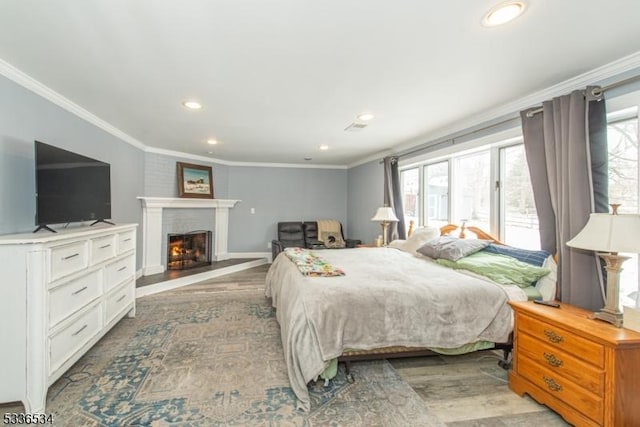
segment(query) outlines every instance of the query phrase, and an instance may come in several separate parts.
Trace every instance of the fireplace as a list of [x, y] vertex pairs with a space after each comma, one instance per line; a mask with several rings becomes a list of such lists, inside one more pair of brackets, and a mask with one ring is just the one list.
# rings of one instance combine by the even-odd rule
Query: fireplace
[[167, 270], [182, 270], [209, 265], [211, 264], [211, 251], [212, 231], [193, 231], [186, 233], [169, 233], [167, 239]]

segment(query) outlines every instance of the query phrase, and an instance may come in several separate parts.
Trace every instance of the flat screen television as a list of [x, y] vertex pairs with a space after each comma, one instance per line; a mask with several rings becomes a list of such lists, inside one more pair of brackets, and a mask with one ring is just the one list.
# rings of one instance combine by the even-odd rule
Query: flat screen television
[[36, 217], [35, 222], [38, 227], [34, 232], [44, 228], [55, 232], [47, 225], [87, 221], [104, 222], [111, 217], [110, 164], [97, 160], [35, 140], [36, 201]]

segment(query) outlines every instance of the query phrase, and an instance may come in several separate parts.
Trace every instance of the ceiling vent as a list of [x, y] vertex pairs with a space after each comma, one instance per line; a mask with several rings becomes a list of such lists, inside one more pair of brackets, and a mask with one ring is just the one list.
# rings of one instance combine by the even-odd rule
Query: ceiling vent
[[356, 132], [360, 131], [368, 126], [366, 123], [353, 122], [344, 129], [345, 131], [350, 132]]

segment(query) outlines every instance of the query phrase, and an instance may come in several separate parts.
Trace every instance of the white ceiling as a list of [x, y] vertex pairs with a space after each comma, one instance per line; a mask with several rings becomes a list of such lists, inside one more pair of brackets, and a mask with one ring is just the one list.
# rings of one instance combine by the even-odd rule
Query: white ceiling
[[[488, 29], [479, 25], [485, 12], [500, 1], [488, 0], [369, 0], [84, 0], [1, 0], [0, 5], [0, 59], [147, 146], [235, 162], [306, 163], [321, 165], [349, 165], [381, 152], [406, 147], [513, 102], [611, 62], [640, 51], [640, 0], [529, 0], [526, 14], [506, 26]], [[343, 131], [361, 111], [372, 111], [377, 117], [361, 132]], [[199, 111], [187, 111], [180, 103], [187, 98], [198, 99], [205, 107]], [[212, 148], [204, 141], [212, 136], [221, 142]], [[320, 151], [318, 145], [327, 144], [330, 150]]]

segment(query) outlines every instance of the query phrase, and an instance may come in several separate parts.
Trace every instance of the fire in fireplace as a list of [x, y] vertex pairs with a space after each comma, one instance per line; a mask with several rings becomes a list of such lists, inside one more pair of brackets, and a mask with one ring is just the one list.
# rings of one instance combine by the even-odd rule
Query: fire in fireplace
[[167, 243], [167, 270], [181, 270], [204, 266], [211, 264], [211, 241], [212, 231], [193, 231], [186, 233], [172, 233], [168, 234]]

